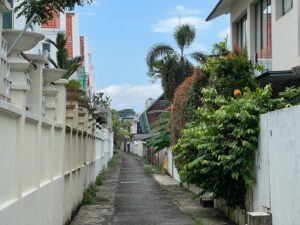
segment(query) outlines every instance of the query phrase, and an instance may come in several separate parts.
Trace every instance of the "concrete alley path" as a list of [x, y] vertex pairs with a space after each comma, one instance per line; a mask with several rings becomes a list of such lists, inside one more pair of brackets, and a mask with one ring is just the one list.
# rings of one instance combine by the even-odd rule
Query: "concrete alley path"
[[192, 225], [192, 222], [178, 207], [167, 195], [166, 191], [162, 189], [160, 185], [155, 181], [151, 175], [146, 172], [142, 162], [136, 159], [131, 155], [125, 153], [121, 153], [122, 161], [118, 186], [115, 198], [115, 203], [114, 224], [117, 225]]
[[193, 199], [194, 194], [187, 190], [179, 187], [177, 181], [166, 175], [158, 174], [152, 174], [145, 171], [143, 161], [129, 154], [120, 151], [115, 156], [114, 165], [107, 168], [105, 172], [105, 182], [99, 187], [97, 187], [97, 197], [95, 202], [91, 205], [83, 205], [70, 225], [235, 225], [228, 220], [218, 211], [212, 208], [204, 208], [200, 206], [199, 200]]

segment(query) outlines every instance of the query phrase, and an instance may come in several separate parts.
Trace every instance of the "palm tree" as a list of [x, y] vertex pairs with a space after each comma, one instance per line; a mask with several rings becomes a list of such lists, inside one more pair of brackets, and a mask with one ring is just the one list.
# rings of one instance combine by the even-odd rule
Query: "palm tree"
[[195, 28], [189, 25], [180, 25], [175, 28], [174, 34], [173, 34], [180, 52], [175, 51], [172, 47], [166, 44], [159, 44], [152, 47], [148, 53], [146, 60], [147, 60], [148, 69], [148, 76], [153, 80], [161, 79], [162, 86], [165, 94], [168, 99], [172, 100], [176, 89], [187, 77], [192, 75], [193, 67], [192, 63], [188, 59], [188, 57], [193, 59], [200, 63], [201, 63], [207, 58], [204, 54], [200, 52], [196, 52], [189, 54], [185, 55], [185, 50], [190, 47], [194, 40], [196, 35]]
[[82, 62], [82, 58], [81, 57], [77, 57], [69, 59], [68, 58], [68, 53], [66, 47], [67, 39], [65, 34], [63, 33], [58, 33], [56, 40], [56, 42], [52, 41], [53, 40], [47, 39], [46, 41], [52, 44], [57, 48], [57, 52], [56, 56], [57, 60], [57, 63], [55, 63], [53, 59], [49, 58], [49, 59], [54, 66], [58, 68], [65, 69], [67, 70], [67, 73], [63, 76], [65, 77], [62, 78], [67, 79], [72, 76], [73, 73], [80, 67]]

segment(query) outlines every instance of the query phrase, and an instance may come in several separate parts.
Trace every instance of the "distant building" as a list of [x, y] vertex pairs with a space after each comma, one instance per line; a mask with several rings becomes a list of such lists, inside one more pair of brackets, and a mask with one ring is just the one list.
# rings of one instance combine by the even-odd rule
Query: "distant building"
[[146, 134], [150, 132], [152, 130], [151, 129], [157, 120], [159, 119], [162, 112], [170, 109], [171, 104], [169, 100], [163, 95], [161, 95], [158, 99], [154, 100], [151, 99], [151, 104], [148, 98], [146, 105], [147, 107], [145, 111], [140, 115], [139, 120], [139, 131], [138, 133], [142, 134]]

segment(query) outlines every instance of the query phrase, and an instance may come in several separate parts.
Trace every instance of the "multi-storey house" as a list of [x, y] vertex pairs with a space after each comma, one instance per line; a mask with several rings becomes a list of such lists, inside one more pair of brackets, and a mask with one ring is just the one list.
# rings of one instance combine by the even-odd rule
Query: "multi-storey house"
[[258, 78], [263, 84], [271, 82], [275, 91], [280, 90], [289, 85], [299, 85], [299, 79], [300, 53], [300, 25], [299, 21], [300, 11], [300, 2], [295, 0], [220, 0], [213, 10], [207, 18], [208, 21], [225, 14], [230, 14], [230, 21], [232, 46], [236, 46], [247, 49], [249, 57], [256, 63], [263, 65], [264, 69], [263, 73], [257, 73]]

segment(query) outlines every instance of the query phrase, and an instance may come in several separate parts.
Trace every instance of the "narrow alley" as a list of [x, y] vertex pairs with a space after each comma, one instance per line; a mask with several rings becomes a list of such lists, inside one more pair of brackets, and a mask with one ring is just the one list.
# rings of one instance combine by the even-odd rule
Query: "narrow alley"
[[159, 184], [145, 171], [142, 163], [130, 155], [122, 154], [122, 166], [120, 174], [118, 191], [116, 197], [116, 206], [114, 220], [114, 225], [153, 225], [157, 224], [166, 225], [188, 225], [192, 224], [189, 220], [172, 201], [166, 196], [166, 192], [162, 190]]
[[187, 190], [179, 187], [178, 183], [169, 176], [160, 174], [153, 175], [145, 170], [143, 161], [132, 155], [124, 152], [120, 152], [115, 156], [116, 162], [114, 166], [109, 166], [105, 174], [106, 178], [102, 186], [97, 187], [97, 199], [95, 203], [90, 205], [83, 205], [71, 224], [72, 225], [168, 225], [235, 225], [227, 219], [217, 210], [213, 208], [204, 208], [199, 205], [199, 200], [193, 199], [194, 194]]

